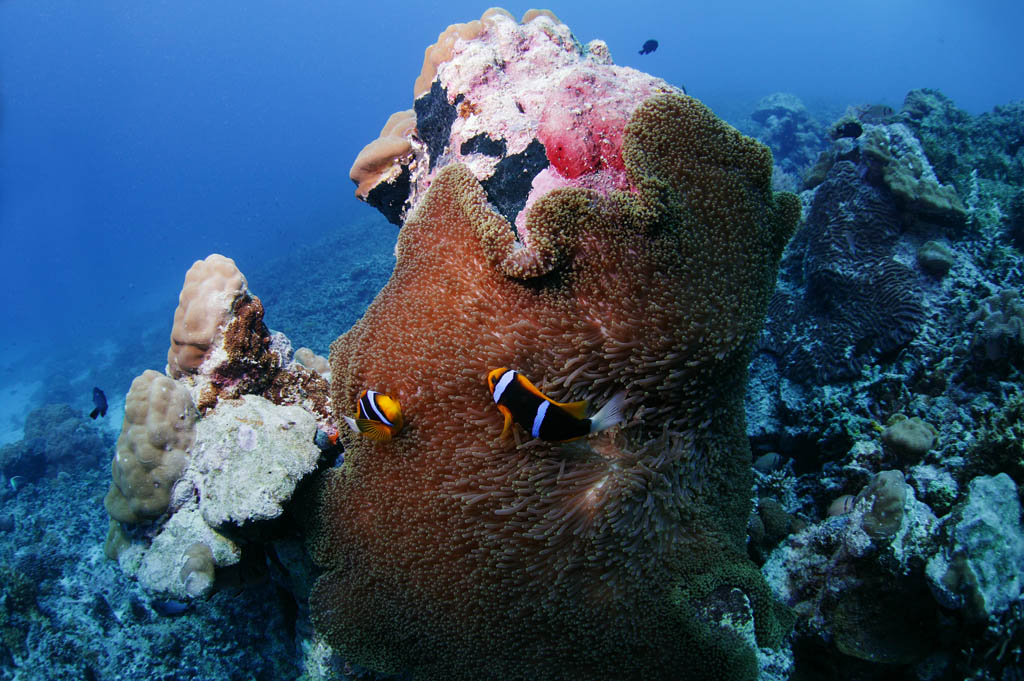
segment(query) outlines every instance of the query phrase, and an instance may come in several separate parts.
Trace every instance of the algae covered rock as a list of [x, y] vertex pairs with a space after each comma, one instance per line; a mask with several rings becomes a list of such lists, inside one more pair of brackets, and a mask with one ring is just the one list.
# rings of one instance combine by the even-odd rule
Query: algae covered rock
[[200, 510], [206, 522], [214, 528], [246, 525], [279, 517], [299, 481], [315, 468], [321, 452], [315, 444], [316, 422], [312, 414], [296, 406], [280, 406], [254, 395], [244, 395], [241, 399], [222, 401], [197, 424], [197, 443], [192, 452], [193, 461], [188, 477], [197, 490]]
[[1020, 597], [1022, 590], [1022, 566], [1024, 562], [1024, 530], [1021, 523], [1021, 508], [1016, 485], [1008, 475], [1001, 473], [995, 476], [982, 476], [971, 481], [966, 503], [945, 523], [949, 541], [945, 548], [929, 560], [926, 571], [934, 597], [944, 606], [953, 609], [964, 609], [969, 616], [991, 619], [1005, 612]]

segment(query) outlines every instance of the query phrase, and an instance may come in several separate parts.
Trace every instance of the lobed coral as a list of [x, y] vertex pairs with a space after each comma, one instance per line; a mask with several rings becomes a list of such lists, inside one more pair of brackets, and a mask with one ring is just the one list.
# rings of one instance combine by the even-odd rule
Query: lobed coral
[[975, 325], [976, 329], [972, 343], [974, 354], [985, 363], [1019, 365], [1024, 354], [1024, 301], [1017, 290], [1009, 288], [1001, 291], [980, 301], [978, 309], [968, 317], [968, 322]]
[[[751, 482], [741, 400], [747, 363], [775, 277], [777, 261], [800, 212], [795, 197], [770, 191], [771, 157], [767, 149], [725, 125], [695, 99], [676, 94], [648, 98], [620, 133], [626, 192], [566, 188], [536, 197], [516, 231], [490, 207], [480, 181], [462, 164], [443, 166], [399, 235], [395, 273], [360, 322], [331, 346], [332, 400], [336, 411], [350, 412], [361, 389], [378, 389], [401, 400], [408, 426], [399, 438], [380, 444], [346, 433], [346, 463], [326, 475], [310, 543], [314, 556], [326, 569], [310, 596], [314, 623], [348, 660], [376, 669], [430, 679], [754, 678], [754, 651], [722, 619], [752, 617], [758, 645], [775, 644], [783, 628], [777, 611], [744, 548]], [[489, 368], [515, 366], [559, 400], [589, 399], [597, 406], [625, 388], [632, 423], [621, 431], [572, 446], [533, 442], [516, 447], [498, 441], [503, 422], [482, 381]]]
[[232, 314], [236, 301], [247, 293], [247, 282], [232, 259], [213, 253], [204, 260], [195, 262], [187, 272], [175, 314], [171, 335], [171, 346], [168, 352], [168, 374], [175, 379], [189, 372], [194, 374], [208, 356], [220, 327], [226, 323]]
[[414, 111], [406, 110], [392, 114], [382, 129], [378, 138], [363, 148], [357, 157], [350, 171], [350, 178], [357, 184], [356, 195], [365, 199], [370, 188], [384, 179], [384, 175], [394, 168], [400, 174], [401, 168], [397, 161], [403, 157], [411, 154], [412, 146], [410, 139], [415, 132], [416, 119]]
[[160, 516], [169, 506], [172, 486], [182, 474], [187, 463], [188, 451], [195, 439], [195, 427], [198, 416], [189, 392], [168, 377], [153, 370], [147, 370], [134, 380], [126, 398], [124, 423], [117, 444], [117, 453], [112, 463], [112, 482], [104, 501], [105, 507], [113, 520], [126, 523], [135, 523]]

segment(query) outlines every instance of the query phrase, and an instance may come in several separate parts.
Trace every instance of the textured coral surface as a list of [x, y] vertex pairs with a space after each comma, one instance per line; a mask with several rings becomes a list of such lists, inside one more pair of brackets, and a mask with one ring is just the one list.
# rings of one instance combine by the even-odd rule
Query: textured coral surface
[[126, 399], [125, 418], [112, 467], [113, 481], [104, 503], [112, 518], [120, 522], [134, 523], [146, 518], [156, 518], [165, 511], [169, 503], [172, 486], [180, 476], [187, 462], [187, 451], [194, 441], [197, 415], [189, 393], [167, 376], [148, 369], [134, 380]]
[[[746, 364], [772, 288], [780, 252], [799, 215], [795, 197], [770, 192], [771, 157], [767, 149], [721, 122], [697, 101], [680, 94], [652, 97], [637, 110], [625, 131], [622, 156], [632, 191], [603, 194], [580, 188], [556, 190], [534, 204], [528, 216], [530, 245], [517, 244], [509, 223], [490, 208], [478, 181], [460, 164], [444, 168], [400, 234], [396, 270], [363, 319], [331, 347], [334, 410], [349, 414], [364, 387], [385, 392], [401, 400], [408, 425], [399, 438], [381, 445], [347, 433], [345, 466], [332, 471], [323, 489], [312, 544], [315, 557], [328, 569], [312, 593], [313, 620], [348, 659], [384, 671], [410, 670], [416, 678], [646, 678], [752, 678], [756, 672], [752, 652], [734, 632], [718, 627], [715, 600], [724, 588], [739, 586], [754, 605], [758, 642], [768, 644], [780, 630], [763, 582], [742, 553], [751, 488], [741, 399]], [[590, 399], [596, 408], [620, 389], [628, 391], [628, 427], [573, 447], [532, 441], [521, 446], [498, 440], [503, 422], [483, 382], [489, 368], [515, 366], [558, 400]]]

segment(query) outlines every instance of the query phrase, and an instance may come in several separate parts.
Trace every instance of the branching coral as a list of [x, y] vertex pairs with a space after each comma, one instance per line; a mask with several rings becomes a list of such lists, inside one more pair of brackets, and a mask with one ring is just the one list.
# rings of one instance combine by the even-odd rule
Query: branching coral
[[[552, 191], [532, 204], [520, 244], [507, 221], [491, 209], [479, 182], [460, 164], [444, 167], [399, 236], [396, 270], [363, 319], [331, 347], [334, 410], [350, 412], [361, 389], [378, 389], [401, 400], [408, 426], [401, 436], [381, 445], [347, 433], [345, 465], [330, 472], [322, 490], [312, 538], [313, 555], [326, 569], [310, 597], [315, 623], [348, 659], [384, 671], [408, 670], [421, 679], [754, 678], [753, 651], [720, 624], [723, 599], [737, 587], [753, 607], [758, 643], [771, 644], [780, 631], [778, 616], [758, 573], [743, 554], [751, 481], [741, 402], [746, 367], [775, 279], [778, 260], [800, 212], [795, 196], [771, 194], [769, 150], [719, 121], [704, 105], [681, 94], [648, 98], [626, 126], [622, 152], [630, 190], [604, 193], [577, 187]], [[490, 368], [514, 366], [559, 400], [589, 399], [597, 405], [625, 388], [632, 424], [577, 446], [532, 442], [514, 448], [497, 440], [503, 423], [482, 380]]]

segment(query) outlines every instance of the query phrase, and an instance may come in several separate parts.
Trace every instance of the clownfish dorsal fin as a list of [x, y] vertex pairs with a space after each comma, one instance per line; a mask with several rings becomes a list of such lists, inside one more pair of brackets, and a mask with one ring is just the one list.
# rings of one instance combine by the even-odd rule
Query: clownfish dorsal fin
[[581, 420], [585, 418], [588, 401], [585, 400], [567, 403], [553, 403], [565, 410], [574, 417]]

